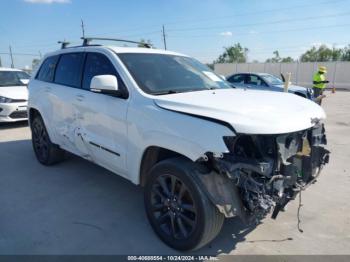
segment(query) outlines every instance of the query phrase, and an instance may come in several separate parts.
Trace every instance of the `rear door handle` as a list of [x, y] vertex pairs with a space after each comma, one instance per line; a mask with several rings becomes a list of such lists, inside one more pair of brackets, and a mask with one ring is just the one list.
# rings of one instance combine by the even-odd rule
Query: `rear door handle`
[[76, 100], [81, 101], [83, 101], [85, 97], [84, 95], [80, 94], [78, 95], [76, 95]]

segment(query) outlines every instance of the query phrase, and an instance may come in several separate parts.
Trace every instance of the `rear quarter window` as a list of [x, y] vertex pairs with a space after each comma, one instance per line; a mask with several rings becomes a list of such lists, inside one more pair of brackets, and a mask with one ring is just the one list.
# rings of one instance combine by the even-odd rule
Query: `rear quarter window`
[[58, 58], [60, 56], [53, 56], [45, 59], [45, 60], [42, 64], [36, 77], [37, 80], [48, 82], [52, 82], [54, 78], [55, 69], [57, 64]]

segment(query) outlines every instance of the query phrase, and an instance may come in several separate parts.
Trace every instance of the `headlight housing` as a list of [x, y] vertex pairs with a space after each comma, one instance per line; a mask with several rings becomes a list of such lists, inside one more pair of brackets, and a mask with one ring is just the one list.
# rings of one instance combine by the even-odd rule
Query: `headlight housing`
[[12, 101], [12, 99], [6, 97], [0, 96], [0, 103], [11, 103]]

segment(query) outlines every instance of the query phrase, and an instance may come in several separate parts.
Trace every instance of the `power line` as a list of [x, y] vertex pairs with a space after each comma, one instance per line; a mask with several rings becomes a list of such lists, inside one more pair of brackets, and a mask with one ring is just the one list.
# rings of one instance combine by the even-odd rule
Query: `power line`
[[[253, 33], [249, 32], [243, 33], [233, 34], [234, 37], [237, 36], [247, 35], [260, 34], [281, 33], [288, 32], [292, 32], [297, 31], [295, 32], [304, 31], [319, 29], [332, 28], [341, 27], [345, 27], [350, 26], [350, 24], [338, 24], [340, 25], [321, 26], [315, 27], [301, 28], [297, 28], [285, 30], [264, 31], [260, 32], [255, 32]], [[213, 37], [218, 35], [214, 35], [212, 34], [210, 35], [191, 35], [187, 36], [181, 35], [171, 35], [168, 37], [173, 38], [200, 38]]]
[[[13, 53], [12, 51], [12, 55], [15, 56], [19, 55], [20, 56], [30, 56], [39, 57], [39, 54], [35, 54], [23, 53]], [[11, 55], [11, 52], [0, 52], [0, 54], [5, 55]]]
[[[303, 8], [311, 6], [314, 7], [315, 5], [313, 2], [312, 4], [308, 4], [298, 5], [280, 8], [262, 10], [258, 11], [248, 12], [240, 12], [239, 14], [226, 16], [217, 17], [217, 16], [210, 18], [197, 19], [193, 19], [177, 20], [179, 22], [175, 22], [165, 23], [167, 25], [186, 23], [193, 21], [199, 22], [216, 20], [221, 19], [229, 19], [233, 18], [246, 16], [260, 14], [273, 12], [277, 12], [285, 10], [296, 9]], [[324, 4], [334, 4], [340, 2], [349, 1], [347, 0], [334, 0], [332, 1], [326, 1], [317, 3], [318, 6]]]
[[[280, 8], [272, 9], [268, 9], [251, 12], [240, 12], [239, 14], [227, 16], [217, 16], [210, 18], [187, 19], [175, 20], [166, 22], [163, 24], [168, 25], [182, 24], [184, 23], [188, 24], [190, 22], [199, 22], [215, 20], [222, 19], [230, 19], [238, 17], [253, 15], [266, 13], [278, 11], [294, 9], [303, 8], [310, 6], [314, 7], [315, 5], [313, 2], [312, 4], [308, 4], [298, 5]], [[116, 32], [116, 33], [131, 32], [140, 31], [141, 33], [144, 29], [155, 28], [159, 26], [159, 24], [155, 24], [151, 25], [142, 27], [136, 27]], [[331, 1], [318, 2], [316, 6], [331, 4], [348, 1], [349, 0], [333, 0]]]
[[342, 16], [346, 16], [350, 15], [350, 12], [343, 12], [345, 13], [340, 13], [328, 15], [316, 16], [312, 16], [301, 18], [294, 18], [277, 20], [268, 22], [252, 23], [245, 24], [229, 25], [221, 26], [201, 27], [193, 28], [175, 29], [171, 29], [167, 31], [171, 32], [190, 31], [202, 30], [219, 29], [233, 27], [244, 27], [262, 25], [277, 24], [291, 22], [300, 21], [313, 20], [325, 18], [337, 17]]

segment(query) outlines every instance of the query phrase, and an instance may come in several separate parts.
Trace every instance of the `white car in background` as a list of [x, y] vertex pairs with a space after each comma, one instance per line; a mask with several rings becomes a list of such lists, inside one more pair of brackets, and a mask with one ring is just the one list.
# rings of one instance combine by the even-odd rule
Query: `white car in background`
[[17, 69], [7, 68], [0, 68], [0, 122], [11, 122], [22, 121], [27, 119], [27, 110], [28, 92], [27, 85], [29, 81], [30, 77], [26, 72]]

